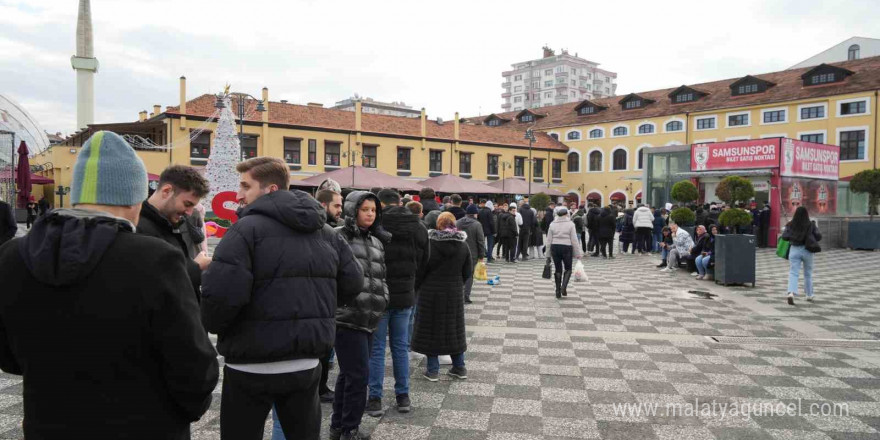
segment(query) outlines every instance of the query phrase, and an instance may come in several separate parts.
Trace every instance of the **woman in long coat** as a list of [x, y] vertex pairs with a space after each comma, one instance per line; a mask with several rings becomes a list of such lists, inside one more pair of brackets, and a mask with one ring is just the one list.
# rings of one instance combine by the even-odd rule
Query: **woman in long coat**
[[418, 295], [412, 343], [412, 351], [427, 355], [427, 370], [423, 376], [430, 381], [439, 381], [439, 366], [438, 355], [450, 355], [454, 366], [446, 373], [456, 379], [467, 379], [464, 358], [466, 347], [463, 286], [466, 280], [473, 276], [473, 265], [470, 252], [465, 242], [467, 235], [455, 228], [455, 218], [451, 213], [445, 212], [438, 217], [436, 230], [429, 230], [431, 252], [428, 264], [419, 271], [417, 284], [420, 288]]

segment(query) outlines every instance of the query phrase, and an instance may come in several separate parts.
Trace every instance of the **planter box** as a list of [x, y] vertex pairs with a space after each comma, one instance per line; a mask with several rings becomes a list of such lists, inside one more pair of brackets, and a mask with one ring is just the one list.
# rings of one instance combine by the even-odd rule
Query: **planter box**
[[868, 250], [880, 249], [880, 221], [869, 221], [861, 222], [848, 222], [848, 240], [847, 247], [854, 249], [870, 249]]
[[752, 235], [717, 235], [715, 243], [715, 282], [722, 285], [751, 283], [752, 287], [755, 287], [756, 256], [756, 237]]

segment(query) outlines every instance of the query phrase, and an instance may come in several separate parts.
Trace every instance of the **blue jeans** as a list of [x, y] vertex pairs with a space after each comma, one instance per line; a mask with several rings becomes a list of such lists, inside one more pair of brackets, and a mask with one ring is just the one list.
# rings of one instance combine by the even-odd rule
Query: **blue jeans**
[[653, 251], [657, 253], [660, 249], [659, 248], [659, 243], [662, 239], [662, 232], [655, 232], [657, 231], [653, 232]]
[[494, 247], [494, 236], [492, 235], [486, 235], [486, 239], [487, 243], [486, 247], [487, 249], [486, 255], [487, 261], [492, 261], [494, 260], [492, 251]]
[[273, 405], [272, 413], [273, 423], [273, 427], [272, 431], [271, 440], [286, 440], [280, 422], [276, 413], [275, 407]]
[[812, 282], [813, 258], [813, 253], [806, 250], [805, 246], [799, 246], [791, 245], [789, 255], [790, 267], [788, 287], [788, 292], [798, 295], [798, 281], [801, 264], [803, 264], [804, 272], [804, 289], [807, 297], [811, 297], [814, 295]]
[[666, 262], [668, 254], [669, 250], [667, 248], [663, 248], [661, 251], [661, 260]]
[[386, 339], [390, 340], [390, 344], [393, 366], [393, 372], [395, 379], [395, 395], [409, 394], [409, 357], [408, 353], [409, 341], [408, 327], [412, 313], [412, 307], [408, 308], [386, 310], [374, 333], [369, 368], [369, 398], [381, 398], [385, 371], [385, 355]]
[[706, 275], [711, 260], [711, 256], [707, 255], [698, 255], [695, 260], [695, 264], [699, 275]]
[[[427, 356], [427, 373], [437, 373], [439, 370], [439, 361], [438, 356]], [[452, 354], [451, 356], [452, 362], [454, 367], [465, 367], [464, 357], [464, 353], [457, 354]]]

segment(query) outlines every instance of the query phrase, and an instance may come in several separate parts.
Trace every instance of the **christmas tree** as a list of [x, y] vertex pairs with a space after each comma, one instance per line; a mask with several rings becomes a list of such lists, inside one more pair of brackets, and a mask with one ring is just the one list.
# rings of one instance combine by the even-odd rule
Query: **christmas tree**
[[241, 160], [240, 144], [235, 125], [235, 116], [231, 109], [231, 104], [228, 92], [218, 98], [223, 104], [218, 120], [215, 138], [206, 166], [205, 175], [210, 185], [210, 191], [208, 196], [201, 201], [207, 211], [212, 211], [211, 202], [218, 193], [228, 191], [237, 192], [239, 181], [236, 166]]

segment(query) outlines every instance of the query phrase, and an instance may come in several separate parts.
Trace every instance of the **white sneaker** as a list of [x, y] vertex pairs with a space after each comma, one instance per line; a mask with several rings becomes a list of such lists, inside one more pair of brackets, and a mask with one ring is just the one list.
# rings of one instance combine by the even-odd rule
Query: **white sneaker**
[[699, 273], [698, 272], [697, 272], [690, 273], [692, 274], [690, 275], [695, 277], [699, 275]]
[[660, 269], [660, 272], [671, 272], [672, 270], [672, 269], [668, 267], [663, 267], [665, 268]]

